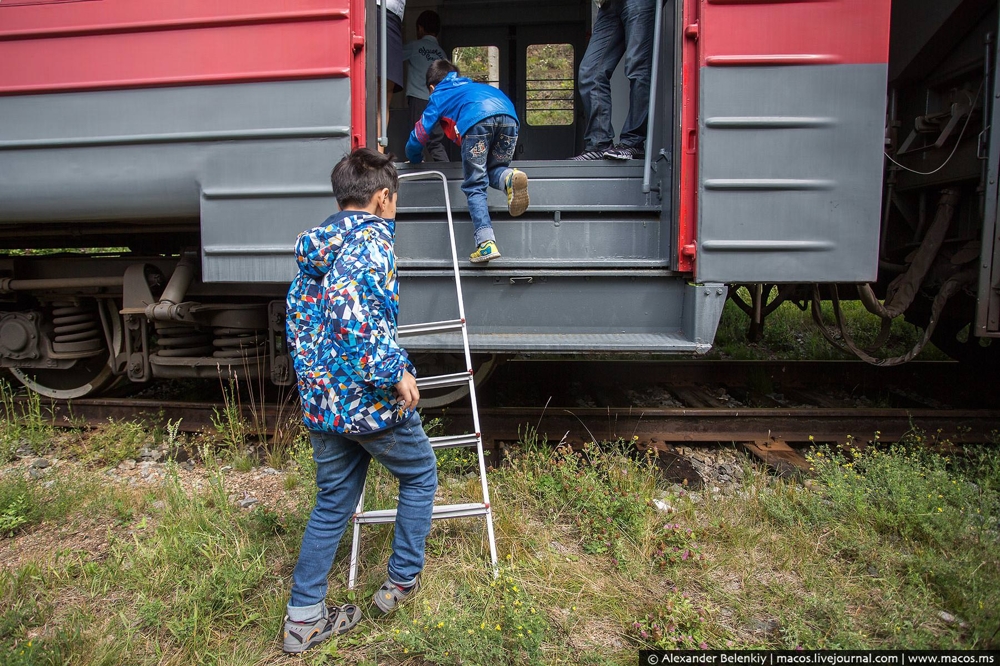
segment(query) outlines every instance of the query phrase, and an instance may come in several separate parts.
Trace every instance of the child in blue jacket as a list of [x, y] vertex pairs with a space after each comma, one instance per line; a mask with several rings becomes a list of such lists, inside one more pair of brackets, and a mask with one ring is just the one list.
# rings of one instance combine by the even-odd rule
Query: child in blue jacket
[[327, 577], [339, 543], [358, 502], [371, 458], [375, 458], [399, 480], [399, 501], [387, 579], [372, 599], [380, 612], [388, 613], [417, 589], [425, 555], [425, 541], [430, 529], [437, 478], [437, 459], [415, 409], [419, 400], [414, 367], [396, 340], [398, 303], [393, 231], [399, 179], [391, 157], [363, 147], [338, 162], [330, 178], [341, 212], [327, 219], [324, 225], [301, 233], [296, 244], [297, 274], [287, 294], [286, 332], [297, 378], [305, 425], [309, 431], [316, 468], [317, 499], [303, 535], [284, 626], [283, 648], [286, 653], [301, 653], [333, 635], [349, 631], [363, 615], [358, 605], [326, 606]]
[[511, 216], [520, 216], [527, 208], [529, 203], [527, 175], [509, 166], [516, 147], [519, 123], [512, 103], [502, 92], [491, 86], [460, 77], [458, 68], [447, 60], [437, 60], [427, 69], [426, 82], [431, 94], [428, 105], [412, 131], [406, 146], [406, 156], [411, 163], [421, 163], [423, 149], [435, 125], [440, 124], [446, 136], [461, 146], [464, 180], [461, 188], [466, 195], [473, 223], [477, 248], [469, 257], [472, 262], [486, 262], [500, 257], [487, 205], [487, 185], [507, 193], [508, 210]]

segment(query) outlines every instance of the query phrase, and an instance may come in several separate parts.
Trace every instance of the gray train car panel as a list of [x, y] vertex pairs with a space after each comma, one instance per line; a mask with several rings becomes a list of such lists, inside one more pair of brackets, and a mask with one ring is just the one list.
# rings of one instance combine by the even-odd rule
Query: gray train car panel
[[743, 282], [868, 282], [876, 279], [883, 155], [886, 67], [882, 65], [705, 68], [702, 74], [702, 95], [698, 279]]
[[748, 0], [713, 0], [702, 4], [698, 14], [699, 100], [698, 210], [696, 275], [699, 280], [735, 282], [868, 282], [877, 277], [881, 199], [890, 2], [886, 0], [838, 0], [834, 2], [759, 3]]

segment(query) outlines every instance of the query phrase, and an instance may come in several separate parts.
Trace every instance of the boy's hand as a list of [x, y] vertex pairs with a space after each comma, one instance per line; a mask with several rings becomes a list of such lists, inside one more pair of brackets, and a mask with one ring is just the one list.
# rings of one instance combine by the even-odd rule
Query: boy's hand
[[399, 400], [403, 403], [404, 409], [411, 409], [415, 408], [419, 401], [419, 391], [414, 376], [405, 370], [400, 381], [394, 385], [394, 389]]

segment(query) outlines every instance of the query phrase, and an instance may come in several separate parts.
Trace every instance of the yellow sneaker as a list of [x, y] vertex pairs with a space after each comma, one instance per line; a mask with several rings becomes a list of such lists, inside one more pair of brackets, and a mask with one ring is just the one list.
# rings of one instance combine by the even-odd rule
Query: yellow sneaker
[[470, 260], [475, 263], [487, 262], [500, 257], [501, 255], [494, 241], [493, 240], [482, 242], [470, 256]]
[[509, 214], [514, 217], [519, 216], [525, 212], [529, 205], [528, 184], [528, 179], [526, 174], [517, 169], [512, 169], [507, 178], [505, 185], [505, 189], [507, 196]]

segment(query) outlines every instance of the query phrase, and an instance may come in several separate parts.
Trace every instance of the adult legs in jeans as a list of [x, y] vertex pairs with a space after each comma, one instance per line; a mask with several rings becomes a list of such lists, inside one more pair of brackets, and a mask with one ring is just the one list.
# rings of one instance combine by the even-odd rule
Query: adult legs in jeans
[[487, 204], [487, 186], [503, 191], [507, 175], [511, 170], [509, 165], [513, 157], [517, 141], [517, 125], [515, 120], [507, 116], [492, 116], [472, 127], [463, 137], [462, 148], [463, 169], [465, 178], [461, 190], [466, 194], [474, 228], [476, 245], [495, 239]]
[[622, 0], [620, 4], [621, 8], [621, 21], [624, 26], [625, 39], [624, 70], [630, 86], [630, 105], [620, 136], [620, 143], [626, 146], [634, 147], [643, 146], [646, 140], [652, 62], [655, 10], [655, 2], [660, 0]]
[[608, 0], [598, 11], [594, 24], [591, 38], [579, 68], [579, 89], [585, 121], [584, 140], [584, 151], [601, 150], [608, 148], [613, 144], [614, 134], [611, 122], [612, 102], [610, 79], [625, 51], [625, 31], [619, 16], [619, 0]]
[[[429, 135], [427, 143], [424, 149], [425, 158], [429, 161], [434, 162], [448, 162], [449, 158], [443, 143], [445, 136], [440, 124], [436, 124]], [[411, 129], [420, 119], [429, 102], [430, 101], [412, 96], [407, 96], [407, 100], [410, 118], [410, 125]]]
[[317, 498], [304, 534], [297, 564], [294, 571], [291, 597], [287, 608], [289, 619], [296, 621], [311, 621], [322, 614], [327, 590], [327, 577], [339, 544], [362, 491], [370, 459], [374, 457], [399, 480], [399, 498], [391, 556], [388, 563], [388, 576], [391, 581], [405, 587], [412, 583], [423, 567], [425, 542], [430, 529], [433, 501], [437, 486], [436, 458], [418, 416], [415, 412], [406, 422], [387, 430], [367, 435], [346, 435], [312, 432], [311, 436], [316, 464]]
[[630, 84], [630, 103], [629, 112], [622, 129], [621, 143], [631, 146], [638, 146], [644, 143], [648, 110], [652, 52], [653, 22], [655, 15], [655, 0], [608, 0], [599, 10], [594, 24], [592, 36], [580, 66], [579, 87], [585, 120], [584, 151], [605, 149], [613, 145], [614, 135], [611, 120], [612, 103], [610, 79], [622, 56], [626, 57], [625, 72]]

